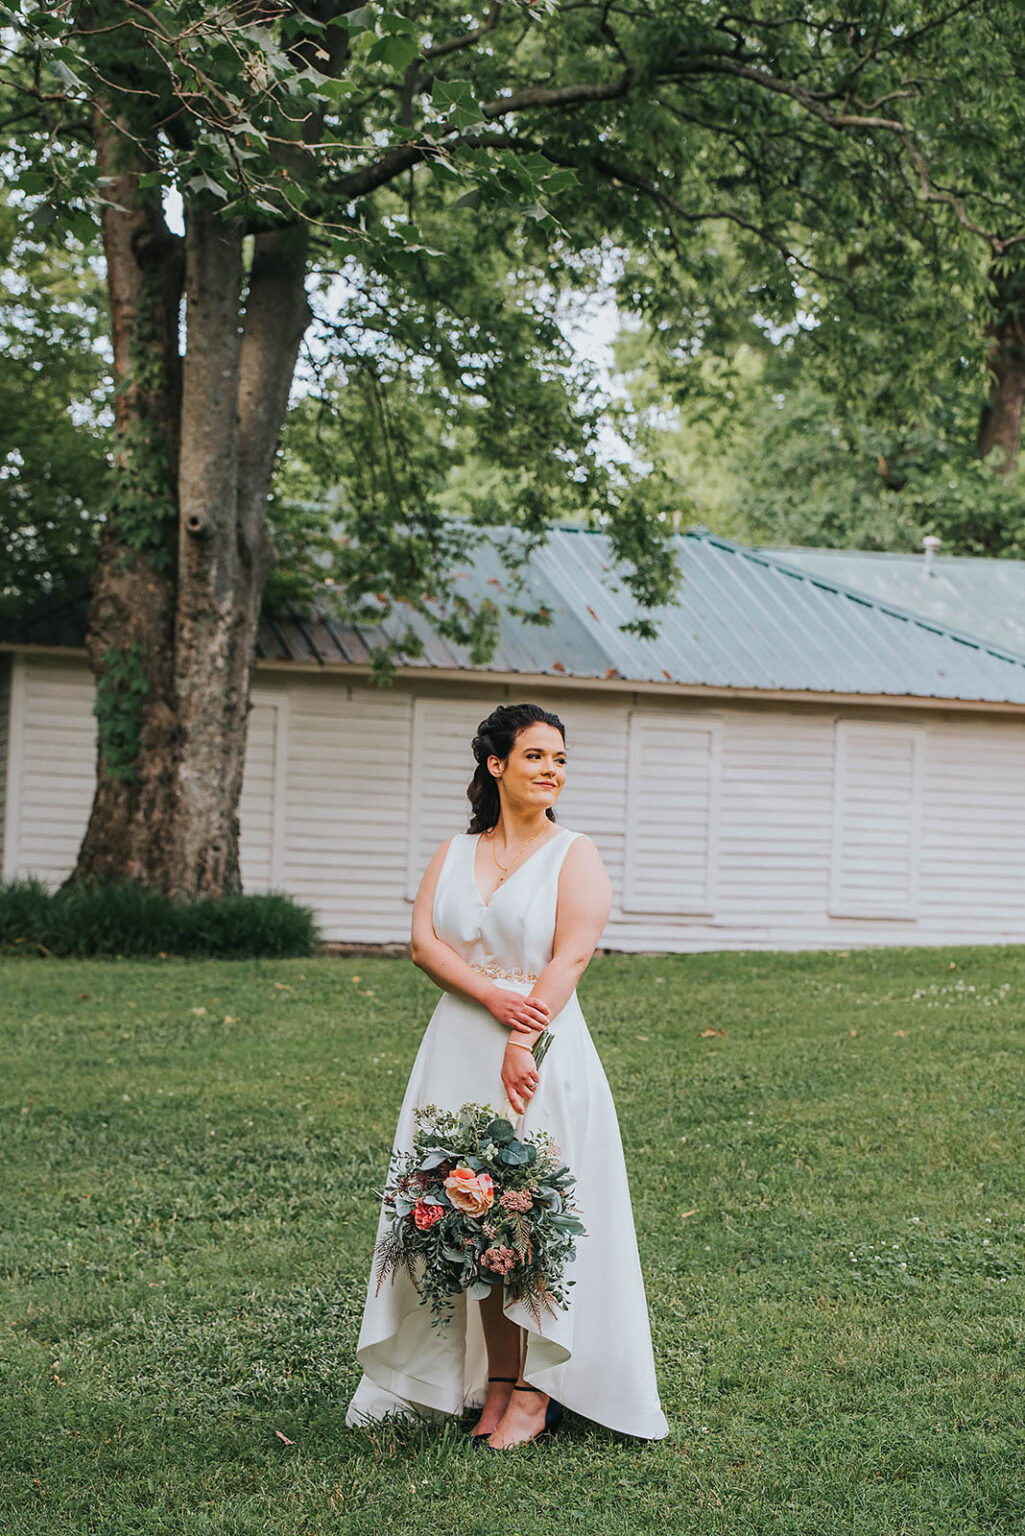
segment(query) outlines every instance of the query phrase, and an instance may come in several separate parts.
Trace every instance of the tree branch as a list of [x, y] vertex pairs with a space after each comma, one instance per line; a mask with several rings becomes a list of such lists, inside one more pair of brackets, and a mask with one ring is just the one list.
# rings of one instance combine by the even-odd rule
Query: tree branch
[[450, 39], [424, 49], [421, 56], [426, 59], [441, 57], [476, 43], [484, 36], [496, 28], [501, 16], [501, 5], [495, 2], [492, 7], [487, 19], [481, 26], [461, 36]]
[[796, 102], [831, 130], [840, 131], [851, 129], [877, 130], [892, 134], [902, 146], [918, 177], [920, 198], [926, 202], [950, 206], [962, 228], [984, 239], [998, 255], [1025, 238], [1025, 232], [1006, 239], [976, 223], [969, 216], [959, 195], [934, 188], [926, 158], [910, 131], [900, 119], [869, 113], [831, 112], [824, 102], [834, 94], [813, 92], [800, 85], [734, 59], [717, 56], [695, 62], [694, 68], [670, 69], [664, 72], [664, 77], [683, 81], [691, 73], [726, 74], [748, 81], [771, 93], [783, 96]]
[[[351, 201], [388, 183], [412, 167], [438, 155], [451, 146], [476, 142], [478, 135], [460, 134], [454, 127], [439, 140], [396, 146], [375, 162], [332, 183], [330, 191]], [[486, 120], [494, 120], [506, 115], [536, 108], [567, 108], [584, 102], [615, 99], [629, 91], [632, 73], [628, 68], [618, 80], [555, 88], [534, 87], [481, 105], [481, 115]]]

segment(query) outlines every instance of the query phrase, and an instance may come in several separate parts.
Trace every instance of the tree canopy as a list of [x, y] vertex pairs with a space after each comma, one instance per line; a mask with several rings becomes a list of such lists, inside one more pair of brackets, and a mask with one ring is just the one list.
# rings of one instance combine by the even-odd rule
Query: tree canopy
[[[68, 0], [41, 6], [25, 1], [2, 9], [3, 152], [27, 227], [83, 258], [100, 222], [114, 380], [111, 470], [93, 583], [88, 644], [98, 689], [98, 791], [78, 873], [126, 872], [193, 895], [237, 883], [237, 808], [255, 627], [279, 548], [296, 583], [308, 550], [331, 562], [340, 601], [358, 618], [368, 597], [420, 608], [485, 659], [494, 613], [465, 611], [450, 597], [449, 574], [482, 523], [511, 523], [533, 542], [559, 514], [600, 517], [642, 606], [667, 598], [675, 580], [657, 511], [679, 498], [665, 459], [642, 474], [597, 452], [605, 404], [575, 366], [554, 318], [563, 295], [589, 289], [611, 265], [620, 304], [646, 327], [649, 375], [683, 407], [720, 387], [742, 344], [761, 349], [791, 333], [825, 399], [844, 397], [909, 440], [932, 427], [928, 393], [954, 398], [922, 337], [961, 304], [978, 318], [951, 345], [992, 379], [979, 435], [1013, 467], [1025, 381], [1018, 340], [1019, 186], [1021, 11], [1012, 3], [870, 2], [848, 17], [824, 3], [763, 0], [741, 12], [718, 0], [497, 0], [493, 3], [356, 4], [356, 0]], [[273, 472], [296, 369], [320, 388], [295, 402], [275, 499]], [[169, 195], [182, 199], [184, 235], [167, 224]], [[334, 493], [319, 524], [312, 505], [328, 478]], [[450, 494], [467, 515], [447, 517]]]

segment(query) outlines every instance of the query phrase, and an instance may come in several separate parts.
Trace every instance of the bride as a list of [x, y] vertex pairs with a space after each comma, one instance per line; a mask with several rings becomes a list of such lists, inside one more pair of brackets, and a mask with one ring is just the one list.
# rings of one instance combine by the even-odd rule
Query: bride
[[[567, 1270], [569, 1306], [539, 1320], [498, 1285], [483, 1302], [458, 1295], [449, 1327], [435, 1329], [408, 1276], [401, 1271], [377, 1290], [371, 1272], [357, 1349], [363, 1376], [346, 1412], [347, 1424], [364, 1424], [390, 1415], [438, 1417], [481, 1409], [472, 1431], [474, 1448], [508, 1449], [552, 1432], [567, 1409], [616, 1431], [653, 1440], [669, 1433], [658, 1395], [646, 1303], [620, 1133], [611, 1092], [577, 998], [576, 984], [590, 960], [610, 912], [612, 888], [596, 847], [588, 836], [559, 827], [552, 812], [566, 781], [565, 729], [558, 716], [533, 704], [501, 705], [481, 724], [471, 746], [477, 766], [467, 792], [472, 810], [470, 829], [441, 843], [426, 868], [413, 908], [411, 959], [443, 989], [414, 1060], [398, 1120], [392, 1157], [412, 1148], [414, 1108], [430, 1104], [453, 1111], [472, 1100], [518, 1116], [517, 1129], [549, 1131], [576, 1178], [575, 1196], [586, 1231]], [[530, 1047], [545, 1029], [553, 1038], [538, 1068]], [[387, 1229], [382, 1208], [377, 1237]]]

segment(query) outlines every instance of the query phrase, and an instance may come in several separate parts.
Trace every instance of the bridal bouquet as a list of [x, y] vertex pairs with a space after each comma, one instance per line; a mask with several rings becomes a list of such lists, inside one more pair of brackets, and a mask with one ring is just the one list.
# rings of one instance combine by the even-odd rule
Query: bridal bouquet
[[554, 1315], [556, 1306], [568, 1307], [564, 1269], [575, 1254], [575, 1237], [585, 1234], [571, 1190], [575, 1180], [550, 1136], [541, 1129], [519, 1137], [508, 1119], [497, 1118], [489, 1106], [467, 1102], [457, 1113], [443, 1112], [432, 1104], [413, 1111], [417, 1123], [412, 1150], [395, 1161], [382, 1199], [391, 1224], [375, 1250], [378, 1293], [384, 1280], [403, 1267], [424, 1303], [431, 1305], [433, 1327], [451, 1318], [451, 1298], [464, 1290], [471, 1299], [484, 1299], [494, 1287], [504, 1286], [512, 1300], [522, 1300], [538, 1323], [543, 1309]]

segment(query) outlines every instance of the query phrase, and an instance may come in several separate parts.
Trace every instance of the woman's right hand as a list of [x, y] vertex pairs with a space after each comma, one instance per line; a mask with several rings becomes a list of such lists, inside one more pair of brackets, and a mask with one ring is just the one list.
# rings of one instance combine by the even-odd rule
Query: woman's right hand
[[549, 1022], [549, 1008], [547, 1003], [539, 997], [529, 997], [514, 991], [494, 986], [488, 1002], [489, 1011], [498, 1022], [511, 1029], [529, 1034], [543, 1030]]

